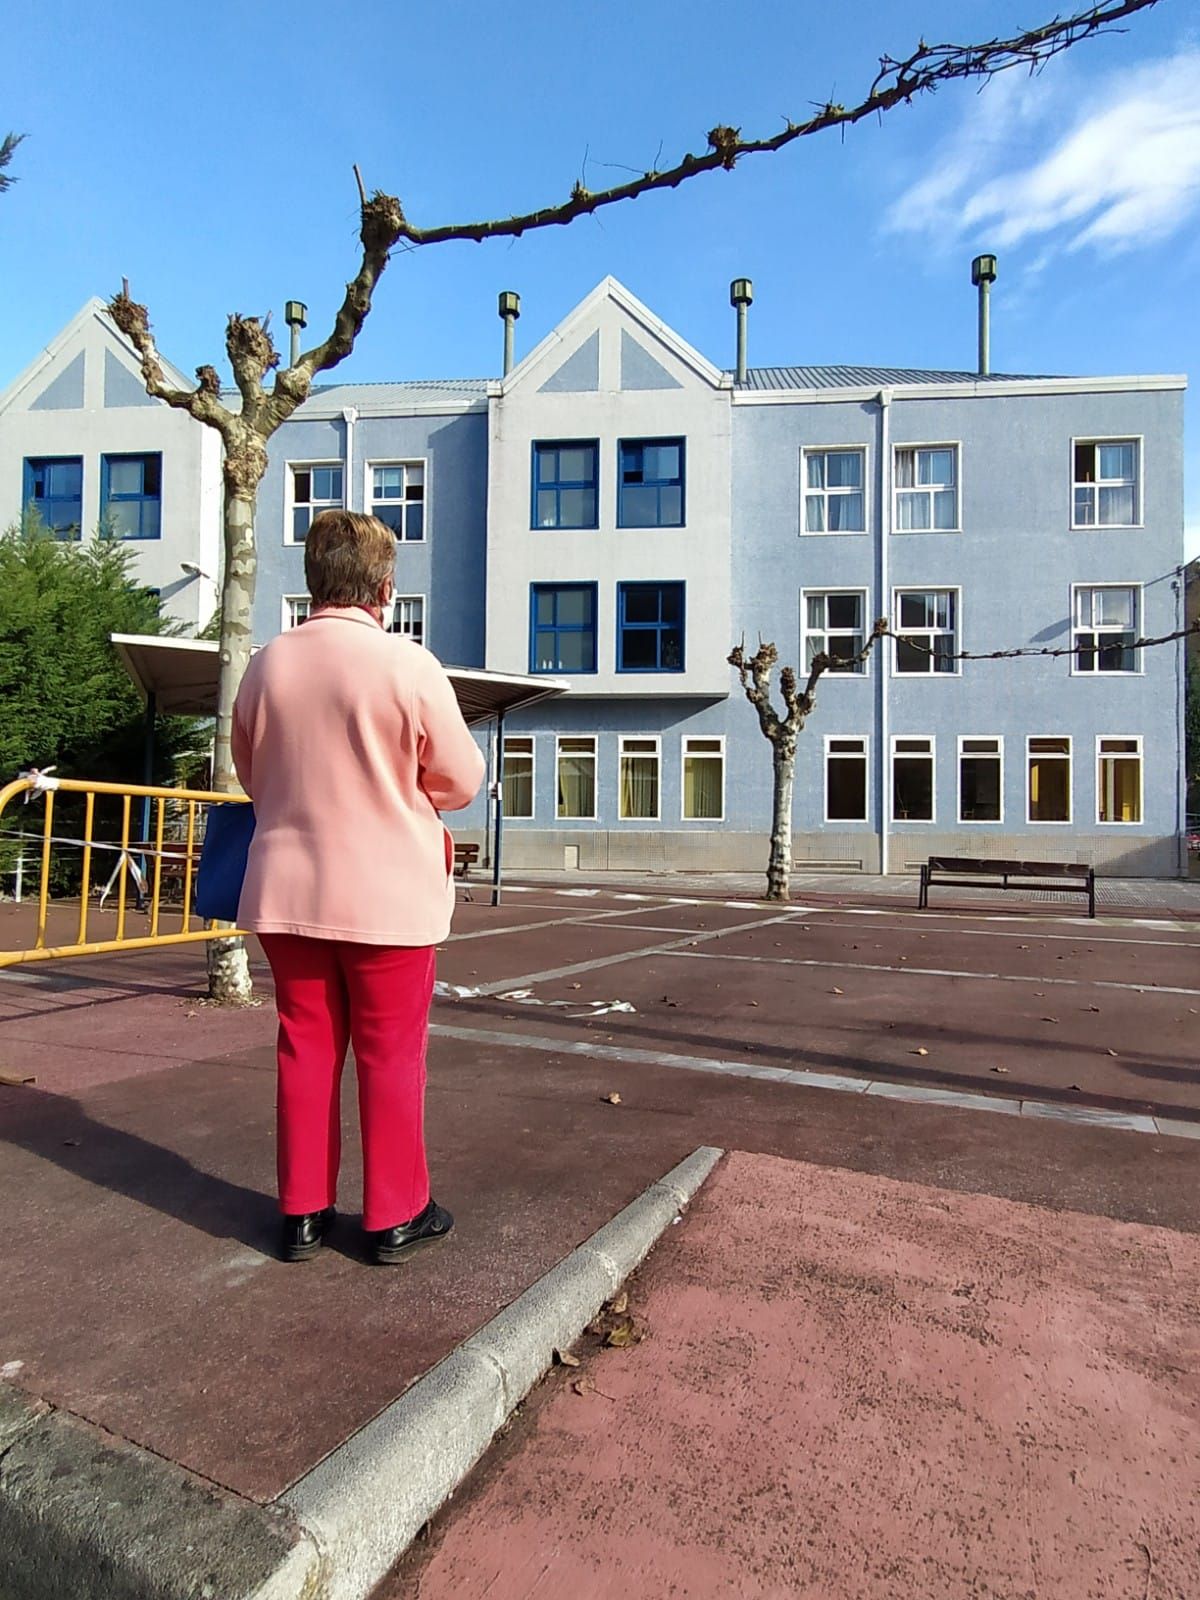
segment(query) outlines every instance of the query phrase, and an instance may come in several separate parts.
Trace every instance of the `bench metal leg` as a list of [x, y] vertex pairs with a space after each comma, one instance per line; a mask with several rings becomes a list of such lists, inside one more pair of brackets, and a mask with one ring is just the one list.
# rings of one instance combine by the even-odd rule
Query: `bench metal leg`
[[920, 883], [918, 909], [926, 909], [928, 901], [928, 865], [922, 865], [920, 869]]
[[1089, 917], [1094, 919], [1096, 914], [1095, 907], [1095, 876], [1094, 869], [1089, 871], [1087, 883], [1087, 887], [1089, 906]]

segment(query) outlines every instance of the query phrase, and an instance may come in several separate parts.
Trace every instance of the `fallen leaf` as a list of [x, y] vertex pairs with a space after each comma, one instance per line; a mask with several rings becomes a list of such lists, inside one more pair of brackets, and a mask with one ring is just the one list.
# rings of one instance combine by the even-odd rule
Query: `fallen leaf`
[[1086, 1009], [1087, 1011], [1095, 1013], [1099, 1013], [1100, 1009], [1097, 1005], [1089, 1005]]
[[1072, 1084], [1068, 1086], [1070, 1090], [1078, 1092], [1082, 1092], [1081, 1086], [1077, 1084]]
[[760, 1003], [754, 1000], [751, 1000], [746, 1003], [751, 1007], [758, 1007]]
[[990, 1069], [993, 1073], [1002, 1074], [1006, 1074], [1010, 1071], [1006, 1066], [996, 1065]]
[[1022, 944], [1018, 946], [1018, 950], [1027, 951], [1030, 949], [1030, 945]]
[[1118, 1053], [1116, 1050], [1109, 1048], [1107, 1054], [1111, 1057], [1116, 1057]]
[[11, 1086], [20, 1086], [35, 1083], [37, 1079], [32, 1075], [25, 1075], [16, 1073], [0, 1072], [0, 1084]]
[[830, 991], [831, 994], [836, 995], [841, 995], [845, 992], [841, 988], [837, 987], [833, 987]]
[[572, 1381], [571, 1388], [574, 1393], [581, 1396], [594, 1391], [594, 1385], [590, 1379], [585, 1376], [582, 1376]]
[[581, 984], [577, 982], [567, 985], [572, 990], [578, 990], [581, 988]]
[[627, 1348], [640, 1341], [641, 1333], [637, 1328], [632, 1317], [627, 1316], [609, 1329], [604, 1338], [605, 1345], [615, 1348]]
[[615, 1314], [624, 1314], [628, 1309], [628, 1291], [622, 1290], [609, 1302], [608, 1309]]
[[199, 1014], [195, 1009], [190, 1009], [185, 1012], [185, 1018], [190, 1019], [195, 1017]]
[[560, 1365], [571, 1368], [577, 1368], [580, 1364], [580, 1359], [569, 1350], [563, 1350], [555, 1349], [554, 1353], [554, 1360]]
[[928, 1049], [924, 1047], [918, 1047], [909, 1052], [922, 1057], [929, 1055]]
[[67, 1139], [63, 1141], [64, 1146], [73, 1147], [78, 1147], [82, 1142], [78, 1139]]
[[1043, 1016], [1040, 1020], [1046, 1023], [1054, 1024], [1058, 1024], [1058, 1018], [1051, 1016]]
[[619, 1092], [613, 1091], [601, 1097], [603, 1103], [607, 1103], [613, 1105], [618, 1105], [622, 1103], [622, 1098]]

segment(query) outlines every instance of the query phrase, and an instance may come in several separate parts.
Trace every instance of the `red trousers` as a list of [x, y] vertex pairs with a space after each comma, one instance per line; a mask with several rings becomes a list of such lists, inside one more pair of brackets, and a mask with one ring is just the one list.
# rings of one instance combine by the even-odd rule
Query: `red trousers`
[[424, 1142], [424, 1106], [427, 1030], [435, 967], [434, 947], [399, 948], [264, 932], [260, 938], [274, 977], [278, 1015], [278, 1126], [277, 1155], [280, 1208], [286, 1215], [314, 1212], [335, 1204], [341, 1145], [340, 1083], [348, 1045], [353, 1044], [357, 1071], [364, 1172], [363, 1227], [373, 1232], [408, 1221], [426, 1208], [430, 1194]]

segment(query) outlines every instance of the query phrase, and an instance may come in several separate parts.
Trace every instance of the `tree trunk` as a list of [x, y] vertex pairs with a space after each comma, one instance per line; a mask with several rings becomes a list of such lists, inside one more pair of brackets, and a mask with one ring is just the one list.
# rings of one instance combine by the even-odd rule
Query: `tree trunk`
[[778, 740], [772, 740], [773, 764], [773, 812], [766, 894], [767, 901], [786, 902], [789, 898], [789, 883], [792, 858], [792, 805], [796, 735], [784, 733]]
[[[232, 711], [236, 694], [251, 655], [252, 631], [251, 618], [255, 584], [255, 554], [254, 523], [257, 482], [234, 481], [227, 460], [224, 517], [224, 541], [225, 561], [222, 588], [218, 696], [213, 768], [213, 788], [220, 793], [240, 792], [231, 752]], [[239, 938], [209, 940], [207, 947], [209, 998], [226, 1005], [249, 1005], [254, 998], [245, 943]]]

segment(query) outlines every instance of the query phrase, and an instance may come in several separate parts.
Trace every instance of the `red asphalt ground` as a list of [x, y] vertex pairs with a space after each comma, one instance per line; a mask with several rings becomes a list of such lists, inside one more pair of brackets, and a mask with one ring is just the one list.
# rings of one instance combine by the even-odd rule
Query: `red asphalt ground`
[[[606, 894], [579, 899], [538, 888], [499, 907], [464, 904], [439, 969], [444, 981], [498, 992], [436, 1005], [430, 1063], [429, 1138], [437, 1194], [460, 1218], [452, 1240], [398, 1272], [367, 1268], [358, 1250], [355, 1136], [349, 1086], [343, 1216], [331, 1248], [303, 1269], [274, 1261], [271, 1008], [231, 1014], [202, 1005], [203, 953], [194, 947], [0, 973], [0, 1072], [36, 1076], [30, 1085], [0, 1088], [0, 1203], [11, 1222], [0, 1245], [0, 1376], [252, 1498], [271, 1499], [682, 1157], [702, 1143], [919, 1184], [977, 1241], [985, 1224], [971, 1197], [1000, 1197], [1087, 1217], [1112, 1246], [1088, 1254], [1096, 1302], [1125, 1295], [1119, 1221], [1200, 1233], [1200, 1141], [758, 1080], [741, 1074], [771, 1066], [1025, 1099], [1200, 1120], [1200, 924], [1038, 916], [817, 909], [631, 902]], [[1037, 1249], [1002, 1256], [1003, 1295], [1032, 1304], [1052, 1281]], [[869, 1313], [861, 1283], [851, 1275], [836, 1292], [847, 1326]], [[0, 945], [18, 946], [28, 915], [0, 911]], [[588, 1018], [589, 1002], [615, 999], [637, 1007]], [[1185, 1372], [1161, 1380], [1186, 1405]], [[1152, 1275], [1172, 1256], [1142, 1253]], [[698, 1068], [717, 1059], [737, 1070], [718, 1075]], [[1044, 1383], [1036, 1350], [1025, 1378]], [[931, 1295], [944, 1269], [927, 1260]]]
[[557, 1368], [463, 1496], [383, 1589], [388, 1600], [590, 1600], [622, 1596], [859, 1599], [864, 1596], [1002, 1597], [1192, 1596], [1200, 1573], [1200, 1242], [1192, 1236], [979, 1197], [947, 1197], [943, 1190], [766, 1157], [731, 1154], [709, 1180], [679, 1228], [670, 1230], [634, 1283], [631, 1304], [647, 1335], [631, 1349], [592, 1349], [577, 1368]]

